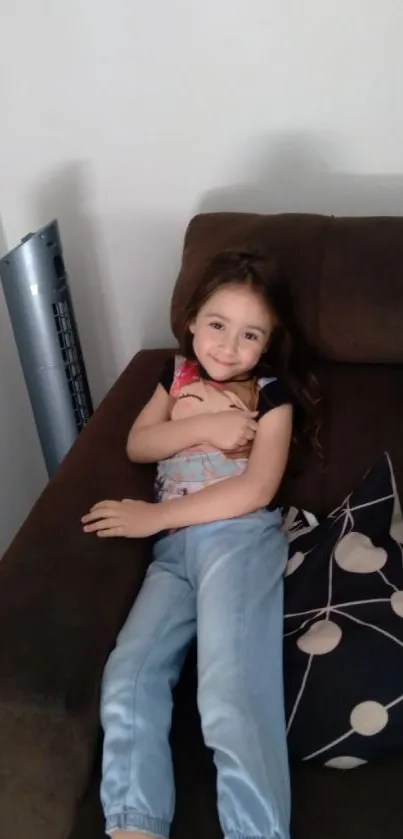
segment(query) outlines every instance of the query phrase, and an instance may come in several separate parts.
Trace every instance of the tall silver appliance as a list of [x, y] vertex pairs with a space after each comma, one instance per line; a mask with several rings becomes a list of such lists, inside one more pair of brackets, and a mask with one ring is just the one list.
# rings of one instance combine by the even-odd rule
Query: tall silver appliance
[[18, 246], [0, 260], [0, 275], [17, 347], [49, 476], [53, 474], [93, 412], [92, 402], [82, 354], [64, 262], [58, 223], [54, 220], [41, 230], [27, 235]]

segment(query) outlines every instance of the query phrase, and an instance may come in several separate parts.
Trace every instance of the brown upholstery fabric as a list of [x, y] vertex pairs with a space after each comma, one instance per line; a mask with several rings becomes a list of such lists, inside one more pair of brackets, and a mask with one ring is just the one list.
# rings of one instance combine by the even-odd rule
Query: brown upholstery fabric
[[309, 341], [322, 357], [342, 362], [403, 362], [403, 331], [401, 327], [401, 314], [403, 306], [403, 218], [339, 218], [302, 214], [259, 215], [236, 213], [218, 213], [195, 216], [187, 230], [182, 266], [172, 300], [172, 330], [177, 334], [184, 303], [200, 281], [206, 264], [217, 251], [228, 248], [255, 248], [278, 260], [290, 285], [299, 319]]
[[400, 493], [403, 499], [403, 448], [402, 441], [403, 415], [403, 365], [338, 364], [321, 362], [316, 369], [323, 397], [324, 413], [320, 438], [324, 456], [323, 464], [315, 456], [305, 457], [303, 471], [295, 476], [290, 476], [283, 487], [282, 498], [285, 502], [310, 510], [319, 515], [325, 515], [338, 505], [358, 482], [366, 470], [383, 451], [387, 450], [391, 454]]
[[149, 557], [148, 542], [115, 541], [111, 551], [110, 543], [82, 534], [79, 517], [97, 500], [107, 497], [152, 497], [153, 468], [132, 466], [125, 456], [125, 440], [134, 417], [151, 393], [164, 353], [138, 356], [106, 398], [50, 483], [0, 563], [0, 839], [37, 839], [60, 839], [67, 836], [74, 820], [77, 804], [85, 791], [92, 771], [99, 724], [98, 699], [100, 680], [105, 660], [128, 610], [141, 584]]
[[[101, 672], [117, 633], [141, 584], [150, 556], [148, 541], [102, 540], [82, 535], [79, 519], [91, 504], [103, 497], [151, 497], [153, 468], [130, 465], [125, 456], [124, 444], [131, 423], [152, 392], [167, 351], [150, 351], [139, 354], [117, 381], [34, 508], [0, 565], [0, 839], [103, 839], [103, 825], [99, 802], [99, 754], [98, 703]], [[221, 246], [255, 245], [282, 256], [302, 323], [321, 356], [317, 369], [324, 394], [324, 421], [322, 431], [325, 468], [313, 457], [306, 460], [303, 473], [290, 474], [283, 488], [283, 499], [323, 514], [339, 503], [382, 449], [391, 451], [400, 491], [403, 496], [403, 378], [402, 331], [396, 328], [397, 318], [403, 318], [401, 241], [403, 220], [333, 219], [317, 216], [246, 216], [221, 214], [195, 218], [188, 231], [183, 266], [174, 298], [173, 316], [176, 323], [182, 298], [199, 275], [208, 257]], [[344, 773], [302, 765], [293, 770], [294, 805], [292, 839], [393, 839], [401, 834], [403, 755], [387, 761]], [[214, 772], [210, 754], [203, 747], [195, 701], [194, 673], [190, 662], [178, 689], [172, 737], [177, 785], [177, 808], [173, 830], [174, 839], [216, 837], [220, 835], [215, 807]]]

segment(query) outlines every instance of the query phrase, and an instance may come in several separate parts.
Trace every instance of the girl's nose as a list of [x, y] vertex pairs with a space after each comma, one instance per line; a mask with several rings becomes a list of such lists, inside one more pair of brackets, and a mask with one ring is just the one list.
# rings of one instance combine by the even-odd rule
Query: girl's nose
[[230, 353], [235, 353], [237, 346], [237, 337], [236, 335], [232, 335], [227, 333], [224, 338], [224, 342], [223, 345], [226, 351]]

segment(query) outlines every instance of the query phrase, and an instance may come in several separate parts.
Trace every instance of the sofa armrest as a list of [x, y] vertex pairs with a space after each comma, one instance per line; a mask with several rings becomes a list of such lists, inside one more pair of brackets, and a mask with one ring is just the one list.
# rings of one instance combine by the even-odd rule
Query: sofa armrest
[[79, 519], [97, 499], [131, 497], [152, 499], [153, 467], [132, 465], [125, 456], [125, 443], [131, 423], [152, 392], [160, 368], [167, 354], [164, 350], [138, 353], [102, 402], [29, 515], [0, 563], [0, 806], [1, 836], [19, 839], [65, 839], [73, 824], [76, 807], [86, 788], [94, 760], [99, 728], [98, 703], [101, 674], [109, 651], [142, 582], [150, 554], [150, 540], [102, 540], [82, 532]]

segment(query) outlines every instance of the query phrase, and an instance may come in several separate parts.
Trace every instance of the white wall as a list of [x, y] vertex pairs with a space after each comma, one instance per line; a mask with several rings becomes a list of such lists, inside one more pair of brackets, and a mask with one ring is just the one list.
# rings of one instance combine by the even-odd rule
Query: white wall
[[[94, 399], [98, 401], [133, 353], [141, 346], [162, 345], [170, 341], [167, 304], [179, 262], [182, 237], [188, 218], [199, 209], [314, 210], [343, 213], [401, 213], [403, 209], [403, 52], [403, 6], [395, 0], [205, 0], [114, 0], [58, 0], [0, 0], [1, 41], [0, 62], [0, 213], [9, 248], [24, 234], [58, 216]], [[5, 546], [45, 482], [44, 470], [3, 302], [0, 297], [1, 333], [0, 400], [0, 473], [7, 476], [0, 510], [0, 547]]]

